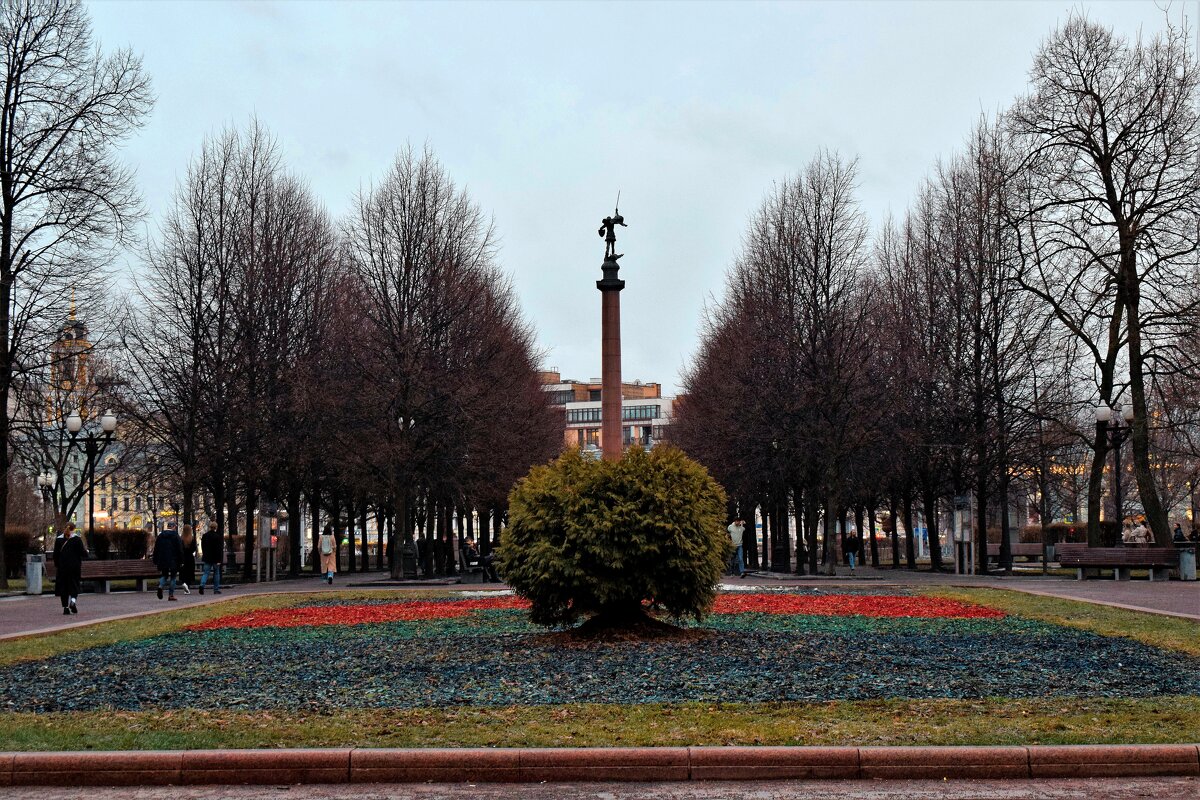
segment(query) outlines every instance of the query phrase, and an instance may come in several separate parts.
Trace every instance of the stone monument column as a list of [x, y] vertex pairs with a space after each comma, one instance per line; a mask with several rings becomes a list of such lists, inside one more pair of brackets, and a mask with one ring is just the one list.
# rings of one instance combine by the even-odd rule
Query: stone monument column
[[602, 264], [603, 278], [596, 284], [602, 295], [602, 351], [601, 436], [602, 456], [604, 460], [620, 460], [623, 450], [621, 373], [620, 292], [626, 284], [618, 276], [620, 254], [615, 253], [615, 225], [626, 226], [618, 209], [612, 217], [604, 218], [598, 234], [606, 240], [605, 258]]
[[616, 259], [607, 259], [602, 263], [603, 279], [596, 282], [602, 296], [601, 322], [602, 326], [602, 393], [601, 438], [603, 459], [608, 460], [619, 460], [623, 451], [621, 375], [620, 291], [624, 288], [625, 282], [617, 278], [618, 266]]

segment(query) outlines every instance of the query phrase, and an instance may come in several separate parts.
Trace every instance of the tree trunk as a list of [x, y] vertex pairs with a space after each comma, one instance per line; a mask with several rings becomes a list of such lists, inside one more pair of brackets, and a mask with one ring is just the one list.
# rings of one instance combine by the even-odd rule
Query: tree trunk
[[359, 513], [360, 535], [362, 548], [361, 563], [361, 570], [364, 574], [370, 571], [369, 547], [367, 530], [368, 514], [368, 504], [367, 500], [364, 496], [360, 501], [358, 509]]
[[435, 550], [435, 509], [432, 496], [426, 492], [423, 504], [424, 516], [423, 523], [423, 534], [424, 538], [422, 550], [426, 577], [434, 576], [436, 566], [434, 548]]
[[826, 550], [824, 566], [824, 571], [827, 576], [836, 576], [837, 568], [839, 557], [839, 549], [837, 528], [839, 511], [836, 498], [828, 497], [826, 501], [825, 526], [825, 544]]
[[1006, 455], [1002, 446], [998, 453], [998, 459], [1000, 467], [997, 473], [1000, 513], [1001, 518], [1000, 522], [1001, 538], [1000, 545], [999, 562], [1000, 570], [1011, 575], [1013, 562], [1011, 543], [1010, 518], [1009, 478], [1007, 472], [1007, 466]]
[[392, 561], [391, 575], [392, 579], [401, 579], [403, 575], [403, 564], [398, 552], [398, 548], [404, 543], [408, 541], [411, 531], [408, 520], [409, 510], [408, 494], [407, 489], [402, 489], [397, 496], [397, 506], [395, 518], [397, 527], [393, 529], [393, 542], [397, 552]]
[[247, 481], [245, 501], [245, 513], [246, 517], [245, 528], [245, 552], [244, 577], [248, 582], [254, 577], [254, 552], [255, 548], [254, 511], [257, 500], [257, 491], [255, 486]]
[[298, 578], [301, 572], [302, 546], [301, 537], [302, 523], [301, 500], [301, 492], [297, 485], [289, 489], [287, 497], [289, 561], [289, 577]]
[[876, 508], [872, 505], [868, 510], [868, 520], [870, 535], [870, 549], [871, 567], [879, 569], [879, 556], [878, 545], [876, 535]]
[[312, 558], [312, 570], [315, 576], [321, 574], [319, 551], [319, 537], [321, 533], [320, 505], [320, 489], [315, 484], [310, 491], [309, 498], [309, 506], [311, 514], [311, 525], [310, 534]]
[[939, 572], [942, 567], [938, 512], [938, 499], [936, 493], [931, 489], [927, 489], [923, 494], [923, 503], [932, 571]]
[[976, 523], [973, 537], [975, 542], [976, 550], [976, 566], [979, 574], [988, 574], [987, 540], [988, 478], [986, 470], [981, 468], [977, 473], [976, 500]]
[[384, 570], [384, 561], [385, 551], [391, 549], [385, 546], [386, 513], [382, 504], [376, 505], [377, 547], [376, 570]]
[[[226, 499], [228, 515], [228, 528], [230, 548], [230, 552], [234, 551], [233, 544], [234, 538], [237, 533], [238, 510], [236, 492], [236, 486], [231, 478], [228, 484], [226, 495]], [[230, 573], [236, 571], [231, 568]]]
[[905, 553], [906, 565], [909, 570], [916, 570], [916, 560], [913, 530], [913, 521], [912, 508], [913, 502], [911, 494], [906, 492], [903, 496], [902, 500], [903, 504], [904, 524], [906, 529], [905, 540]]
[[808, 573], [812, 575], [818, 575], [818, 556], [817, 543], [819, 507], [815, 492], [809, 491], [806, 496], [804, 506], [805, 525], [807, 529], [808, 546], [807, 547]]
[[357, 520], [355, 513], [356, 509], [354, 496], [353, 492], [348, 492], [346, 499], [346, 527], [348, 543], [347, 554], [347, 572], [352, 574], [357, 572], [357, 560], [355, 556], [357, 538], [355, 529]]
[[861, 567], [864, 557], [863, 543], [866, 541], [864, 529], [864, 508], [860, 505], [854, 506], [855, 528], [859, 538], [859, 547], [858, 558]]
[[1172, 537], [1166, 509], [1163, 505], [1153, 475], [1150, 450], [1149, 413], [1146, 397], [1140, 311], [1140, 279], [1137, 273], [1135, 243], [1123, 235], [1121, 269], [1126, 289], [1128, 348], [1131, 397], [1134, 413], [1131, 429], [1133, 472], [1144, 512], [1156, 545], [1163, 547], [1172, 547]]
[[892, 561], [892, 568], [897, 570], [900, 566], [900, 555], [899, 536], [898, 532], [899, 526], [898, 507], [896, 499], [894, 494], [889, 495], [889, 512], [891, 520], [891, 539]]

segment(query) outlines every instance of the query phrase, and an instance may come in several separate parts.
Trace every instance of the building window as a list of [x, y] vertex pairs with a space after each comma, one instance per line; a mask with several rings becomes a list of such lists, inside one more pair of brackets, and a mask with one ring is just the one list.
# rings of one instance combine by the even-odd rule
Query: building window
[[568, 390], [556, 390], [550, 393], [550, 403], [553, 405], [564, 405], [574, 400], [574, 390], [566, 389]]
[[626, 421], [635, 420], [651, 420], [657, 418], [659, 415], [660, 406], [656, 404], [651, 405], [647, 405], [627, 406], [623, 408], [622, 418]]
[[577, 437], [577, 443], [579, 447], [583, 447], [585, 440], [585, 431], [582, 429], [576, 429]]
[[105, 510], [107, 506], [107, 498], [103, 496], [100, 497], [99, 507], [101, 510]]
[[589, 391], [589, 401], [602, 401], [601, 393], [601, 389], [593, 389]]
[[125, 496], [123, 499], [123, 510], [127, 512], [129, 511], [129, 497]]
[[572, 409], [567, 411], [567, 423], [576, 423], [597, 422], [601, 421], [601, 408], [583, 408], [581, 409]]
[[135, 498], [135, 510], [139, 513], [142, 509], [142, 499], [140, 495]]

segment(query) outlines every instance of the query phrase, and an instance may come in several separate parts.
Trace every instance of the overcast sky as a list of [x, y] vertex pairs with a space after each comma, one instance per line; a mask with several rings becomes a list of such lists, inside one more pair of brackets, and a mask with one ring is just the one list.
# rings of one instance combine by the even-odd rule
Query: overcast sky
[[[704, 306], [718, 298], [747, 221], [775, 180], [796, 172], [824, 146], [860, 160], [860, 197], [874, 226], [889, 212], [899, 216], [936, 160], [954, 153], [981, 113], [998, 111], [1024, 90], [1033, 51], [1074, 7], [1129, 36], [1163, 26], [1162, 2], [1002, 2], [586, 3], [342, 2], [89, 2], [103, 47], [129, 46], [141, 53], [159, 99], [150, 121], [125, 147], [154, 219], [163, 213], [179, 178], [206, 135], [257, 115], [279, 139], [290, 167], [305, 178], [334, 215], [345, 213], [356, 190], [382, 175], [404, 143], [427, 144], [494, 222], [502, 244], [500, 257], [545, 353], [543, 364], [579, 380], [600, 376], [600, 296], [595, 287], [604, 247], [595, 230], [620, 192], [628, 228], [620, 230], [624, 378], [661, 382], [671, 394], [696, 346]], [[1196, 14], [1196, 0], [1173, 5], [1172, 18]]]

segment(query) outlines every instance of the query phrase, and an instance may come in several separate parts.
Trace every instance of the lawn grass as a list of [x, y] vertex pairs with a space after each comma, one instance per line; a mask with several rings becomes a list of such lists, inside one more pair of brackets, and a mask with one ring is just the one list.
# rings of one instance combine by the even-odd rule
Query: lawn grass
[[333, 713], [172, 711], [0, 714], [0, 750], [111, 750], [302, 747], [552, 747], [731, 745], [986, 745], [1193, 742], [1200, 731], [1200, 697], [1171, 697], [1133, 700], [907, 700], [764, 704], [590, 705], [398, 710], [350, 710]]
[[1093, 632], [1101, 635], [1126, 637], [1142, 643], [1200, 656], [1200, 621], [1111, 607], [1092, 603], [996, 589], [935, 588], [923, 590], [925, 594], [987, 605], [1021, 617]]

